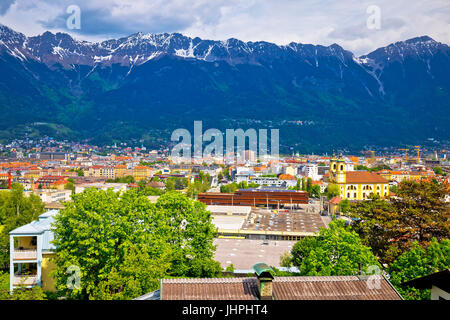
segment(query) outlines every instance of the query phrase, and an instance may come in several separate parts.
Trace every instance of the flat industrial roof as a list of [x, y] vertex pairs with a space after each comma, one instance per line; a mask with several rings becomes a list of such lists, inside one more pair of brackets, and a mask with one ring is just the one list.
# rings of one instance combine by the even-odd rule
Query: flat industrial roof
[[263, 245], [263, 240], [233, 239], [218, 238], [213, 241], [216, 246], [215, 259], [220, 262], [222, 267], [225, 268], [231, 264], [237, 269], [247, 269], [257, 263], [263, 261], [269, 265], [277, 267], [280, 266], [280, 258], [286, 251], [290, 251], [295, 243], [295, 241], [283, 241], [269, 240], [267, 245]]
[[321, 217], [318, 213], [308, 212], [301, 210], [278, 210], [277, 212], [265, 210], [257, 209], [250, 213], [245, 222], [241, 230], [247, 231], [250, 230], [284, 232], [304, 232], [313, 233], [318, 232], [320, 227], [326, 227]]
[[241, 227], [245, 220], [245, 216], [233, 215], [235, 216], [223, 215], [212, 215], [213, 224], [219, 229], [235, 230], [236, 231], [240, 230]]
[[213, 214], [235, 214], [246, 215], [251, 212], [252, 207], [250, 206], [236, 206], [216, 205], [207, 205], [206, 209], [212, 213]]

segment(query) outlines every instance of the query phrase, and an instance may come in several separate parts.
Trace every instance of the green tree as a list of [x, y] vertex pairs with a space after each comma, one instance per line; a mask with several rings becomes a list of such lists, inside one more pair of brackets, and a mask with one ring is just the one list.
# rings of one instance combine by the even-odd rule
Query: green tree
[[434, 182], [421, 181], [417, 183], [412, 181], [406, 181], [399, 184], [397, 194], [388, 202], [375, 197], [368, 201], [359, 202], [351, 206], [351, 215], [355, 220], [354, 228], [364, 240], [384, 262], [392, 262], [398, 256], [409, 249], [413, 241], [418, 241], [420, 245], [426, 246], [434, 236], [439, 241], [450, 236], [450, 226], [448, 222], [450, 218], [450, 204], [445, 201], [446, 190], [444, 185]]
[[[121, 194], [108, 190], [87, 189], [83, 192], [73, 196], [73, 202], [67, 203], [65, 208], [55, 217], [55, 238], [54, 243], [57, 248], [55, 260], [57, 268], [54, 274], [56, 278], [56, 287], [69, 298], [86, 299], [120, 299], [131, 298], [148, 292], [149, 288], [156, 289], [155, 282], [158, 275], [164, 274], [169, 266], [165, 258], [171, 249], [167, 241], [167, 227], [162, 221], [162, 216], [154, 207], [146, 197], [133, 190]], [[67, 281], [71, 274], [66, 271], [69, 266], [77, 266], [80, 270], [80, 288], [71, 289], [67, 287]], [[145, 273], [149, 273], [147, 279], [141, 276]], [[139, 279], [139, 284], [132, 280]], [[118, 287], [119, 280], [123, 283]]]
[[410, 250], [403, 253], [390, 265], [389, 270], [391, 277], [391, 281], [403, 298], [410, 300], [426, 299], [430, 299], [430, 290], [422, 290], [400, 285], [404, 282], [428, 275], [440, 271], [450, 268], [450, 239], [444, 239], [439, 243], [434, 237], [427, 248], [421, 247], [417, 241], [413, 243]]
[[123, 177], [118, 177], [114, 179], [107, 179], [106, 182], [113, 183], [126, 183], [130, 184], [131, 183], [135, 183], [135, 180], [133, 176], [127, 176]]
[[331, 199], [336, 196], [339, 196], [340, 192], [339, 191], [339, 186], [334, 184], [329, 184], [331, 185], [328, 185], [326, 192], [328, 199]]
[[44, 212], [44, 205], [39, 197], [33, 194], [25, 196], [23, 192], [23, 187], [19, 184], [13, 183], [10, 191], [4, 191], [0, 192], [0, 268], [3, 269], [9, 267], [10, 255], [10, 241], [9, 232], [19, 227], [29, 223], [37, 219], [39, 215]]
[[340, 212], [345, 214], [346, 213], [349, 211], [350, 207], [350, 203], [348, 199], [343, 199], [339, 204], [339, 208]]
[[319, 198], [321, 194], [320, 190], [320, 186], [318, 185], [312, 185], [309, 192], [309, 197], [314, 198]]
[[179, 193], [175, 192], [168, 192], [159, 198], [156, 204], [156, 211], [163, 215], [163, 220], [164, 225], [169, 227], [167, 233], [170, 245], [173, 251], [172, 262], [169, 272], [172, 276], [213, 277], [220, 273], [221, 269], [220, 264], [213, 259], [215, 248], [213, 241], [217, 232], [215, 227], [212, 222], [211, 213], [206, 210], [206, 205], [198, 201], [194, 201]]
[[439, 175], [443, 175], [443, 171], [441, 167], [434, 167], [433, 170], [435, 174]]
[[[73, 196], [73, 201], [66, 206], [55, 219], [55, 244], [57, 248], [55, 261], [57, 265], [55, 273], [57, 289], [70, 298], [85, 299], [130, 299], [158, 288], [160, 279], [165, 276], [204, 277], [216, 276], [221, 271], [220, 264], [213, 259], [214, 251], [213, 239], [216, 231], [210, 214], [204, 204], [190, 199], [178, 192], [169, 192], [161, 196], [153, 205], [137, 187], [122, 194], [109, 190], [105, 191], [92, 189], [88, 189], [81, 193]], [[66, 269], [71, 266], [79, 266], [81, 279], [80, 288], [71, 289], [67, 287], [67, 281], [71, 275]]]
[[306, 185], [305, 178], [302, 177], [301, 182], [301, 189], [302, 191], [306, 191]]
[[67, 190], [71, 190], [73, 195], [75, 192], [75, 186], [73, 178], [69, 178], [67, 183], [65, 185], [65, 189]]
[[306, 191], [307, 191], [309, 195], [311, 195], [312, 187], [312, 180], [311, 178], [307, 178], [306, 187]]
[[359, 273], [359, 271], [366, 271], [369, 266], [375, 265], [379, 266], [379, 263], [369, 247], [363, 245], [357, 233], [352, 230], [350, 226], [347, 226], [343, 220], [334, 220], [329, 224], [329, 228], [321, 228], [317, 237], [306, 237], [297, 242], [292, 249], [292, 261], [293, 265], [299, 267], [301, 275], [325, 276], [336, 275], [350, 275]]

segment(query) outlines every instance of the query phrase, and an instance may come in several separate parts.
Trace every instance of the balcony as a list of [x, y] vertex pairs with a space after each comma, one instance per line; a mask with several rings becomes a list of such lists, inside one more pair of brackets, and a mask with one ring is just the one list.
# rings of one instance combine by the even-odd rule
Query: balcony
[[13, 259], [16, 260], [36, 260], [37, 258], [37, 250], [35, 249], [15, 249], [13, 255]]
[[22, 275], [16, 274], [14, 275], [13, 284], [15, 286], [21, 286], [19, 285], [26, 286], [32, 286], [37, 285], [38, 281], [38, 276], [36, 275]]

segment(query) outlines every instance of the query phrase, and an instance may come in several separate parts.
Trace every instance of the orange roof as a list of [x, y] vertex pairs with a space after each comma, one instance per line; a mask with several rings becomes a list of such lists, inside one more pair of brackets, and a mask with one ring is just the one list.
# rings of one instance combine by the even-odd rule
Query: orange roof
[[282, 174], [278, 177], [280, 181], [281, 180], [295, 180], [297, 179], [293, 176], [288, 174]]
[[388, 183], [388, 181], [379, 175], [375, 173], [373, 173], [366, 171], [350, 171], [346, 172], [346, 183], [356, 183], [354, 184], [363, 183]]
[[336, 196], [329, 200], [329, 203], [334, 204], [339, 204], [341, 201], [342, 200], [341, 197], [337, 196]]
[[125, 169], [128, 167], [125, 165], [116, 165], [115, 168], [118, 169]]
[[254, 171], [260, 171], [268, 169], [266, 168], [268, 167], [263, 165], [259, 167], [254, 167]]

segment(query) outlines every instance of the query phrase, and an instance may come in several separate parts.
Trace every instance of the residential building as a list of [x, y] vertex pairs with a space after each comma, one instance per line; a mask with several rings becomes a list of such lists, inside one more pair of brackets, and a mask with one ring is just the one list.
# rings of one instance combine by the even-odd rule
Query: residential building
[[150, 167], [146, 166], [135, 166], [133, 169], [133, 176], [136, 181], [145, 180], [152, 177], [152, 170]]
[[105, 190], [111, 189], [115, 192], [125, 192], [127, 189], [127, 184], [125, 183], [87, 183], [83, 184], [75, 185], [75, 193], [77, 194], [82, 192], [86, 189], [91, 188], [93, 188], [97, 190], [102, 190], [107, 191]]
[[19, 286], [32, 287], [37, 285], [42, 287], [44, 291], [55, 291], [54, 282], [50, 274], [55, 267], [54, 263], [51, 260], [55, 252], [55, 246], [51, 243], [54, 238], [54, 235], [51, 229], [51, 225], [54, 221], [54, 217], [58, 214], [59, 210], [50, 210], [39, 216], [38, 220], [32, 222], [28, 224], [15, 229], [10, 232], [10, 291]]
[[35, 181], [35, 184], [34, 188], [37, 189], [52, 189], [63, 190], [65, 185], [68, 181], [68, 177], [64, 176], [44, 176]]
[[125, 165], [116, 165], [114, 168], [115, 174], [115, 178], [122, 178], [126, 176], [127, 176], [127, 166]]

